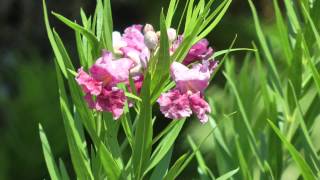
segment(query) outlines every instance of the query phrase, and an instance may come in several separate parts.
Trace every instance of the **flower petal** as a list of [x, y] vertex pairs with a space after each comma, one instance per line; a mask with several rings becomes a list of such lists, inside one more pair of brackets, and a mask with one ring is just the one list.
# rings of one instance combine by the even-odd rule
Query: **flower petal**
[[210, 76], [210, 72], [207, 65], [198, 64], [193, 67], [190, 69], [184, 65], [180, 63], [176, 62], [173, 62], [170, 68], [171, 74], [172, 79], [176, 82], [176, 87], [183, 93], [190, 91], [194, 93], [199, 91], [202, 92], [208, 87]]
[[106, 111], [111, 112], [115, 120], [116, 120], [123, 114], [126, 98], [124, 93], [123, 90], [114, 87], [110, 89], [103, 89], [103, 93], [97, 97], [96, 102], [96, 110], [101, 111]]
[[108, 52], [105, 52], [102, 57], [98, 59], [94, 65], [90, 68], [90, 72], [93, 78], [99, 81], [102, 81], [104, 85], [110, 86], [114, 85], [118, 83], [127, 81], [129, 76], [129, 71], [131, 68], [133, 64], [132, 60], [131, 60], [127, 58], [123, 58], [115, 60], [112, 60], [112, 53]]
[[192, 46], [188, 53], [186, 58], [183, 60], [183, 64], [188, 65], [194, 62], [198, 61], [205, 60], [209, 59], [212, 55], [213, 54], [213, 50], [211, 47], [207, 47], [209, 46], [209, 43], [207, 39], [203, 39], [199, 41], [194, 45]]
[[172, 119], [180, 119], [185, 117], [189, 117], [192, 113], [189, 103], [188, 96], [189, 95], [180, 93], [180, 91], [176, 89], [175, 89], [165, 93], [161, 94], [161, 95], [157, 101], [158, 102], [160, 106], [160, 110], [164, 115], [166, 117]]
[[208, 120], [207, 112], [208, 113], [212, 112], [211, 111], [211, 109], [209, 105], [201, 96], [200, 92], [198, 92], [189, 96], [189, 100], [192, 111], [196, 114], [197, 118], [199, 119], [201, 123], [206, 123]]
[[82, 89], [86, 94], [88, 93], [92, 95], [99, 95], [101, 93], [102, 87], [102, 83], [98, 81], [97, 81], [84, 71], [83, 72], [83, 68], [79, 68], [81, 69], [78, 69], [78, 73], [76, 78], [75, 78], [77, 82], [82, 88]]

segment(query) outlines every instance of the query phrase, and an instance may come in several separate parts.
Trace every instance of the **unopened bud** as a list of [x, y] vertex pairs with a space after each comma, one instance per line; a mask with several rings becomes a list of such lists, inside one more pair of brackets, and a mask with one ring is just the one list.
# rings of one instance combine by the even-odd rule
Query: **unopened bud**
[[158, 41], [158, 37], [157, 34], [153, 31], [147, 31], [149, 32], [145, 33], [144, 38], [144, 42], [146, 46], [150, 49], [155, 49], [157, 47], [159, 39]]
[[175, 29], [171, 28], [170, 27], [167, 31], [169, 41], [172, 42], [176, 39], [177, 35], [176, 33], [177, 33]]
[[152, 25], [150, 24], [146, 24], [144, 27], [143, 31], [144, 33], [145, 34], [150, 31], [153, 31], [154, 33], [154, 29]]

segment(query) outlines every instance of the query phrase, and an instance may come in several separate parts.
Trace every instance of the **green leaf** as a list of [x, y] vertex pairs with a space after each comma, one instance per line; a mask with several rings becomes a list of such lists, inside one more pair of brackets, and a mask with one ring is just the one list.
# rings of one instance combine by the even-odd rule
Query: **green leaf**
[[85, 147], [85, 146], [80, 137], [79, 132], [77, 132], [76, 126], [73, 119], [71, 114], [64, 99], [60, 97], [61, 108], [67, 137], [71, 158], [77, 177], [81, 179], [93, 179], [93, 176], [90, 168], [90, 164], [87, 153]]
[[231, 48], [233, 49], [229, 49], [217, 51], [213, 54], [212, 58], [215, 58], [226, 54], [231, 52], [244, 51], [251, 51], [255, 52], [256, 51], [255, 49], [247, 48]]
[[67, 172], [67, 170], [62, 160], [63, 159], [59, 159], [59, 166], [61, 174], [61, 179], [64, 180], [70, 180], [70, 178]]
[[160, 28], [161, 32], [159, 53], [158, 59], [156, 59], [156, 64], [154, 73], [152, 75], [152, 82], [151, 86], [152, 90], [153, 94], [159, 94], [154, 92], [153, 91], [160, 92], [162, 91], [164, 85], [163, 80], [170, 78], [169, 77], [169, 68], [171, 63], [170, 61], [169, 46], [169, 42], [168, 38], [167, 29], [165, 22], [165, 18], [164, 17], [163, 12], [161, 12], [160, 19]]
[[136, 130], [135, 132], [133, 150], [132, 160], [134, 176], [132, 177], [135, 179], [139, 179], [142, 177], [143, 173], [147, 166], [148, 161], [151, 153], [152, 139], [152, 129], [153, 131], [152, 124], [152, 111], [150, 91], [150, 83], [151, 79], [150, 74], [146, 71], [145, 77], [141, 91], [141, 97], [142, 101], [140, 110], [139, 117], [137, 120]]
[[171, 148], [167, 153], [163, 159], [158, 163], [151, 175], [150, 180], [162, 180], [169, 167], [170, 163], [173, 150], [173, 147], [171, 147]]
[[293, 54], [292, 55], [292, 50], [290, 45], [288, 31], [287, 27], [286, 27], [284, 22], [282, 16], [277, 0], [273, 0], [274, 7], [275, 11], [276, 22], [277, 26], [282, 47], [284, 51], [285, 57], [288, 63], [289, 65], [292, 58]]
[[179, 158], [170, 169], [163, 179], [164, 180], [171, 180], [175, 179], [181, 168], [185, 162], [187, 158], [189, 155], [189, 153], [186, 153], [184, 154], [180, 157]]
[[232, 170], [229, 172], [228, 172], [221, 176], [216, 179], [217, 180], [228, 180], [229, 179], [236, 174], [239, 170], [239, 168]]
[[283, 94], [282, 91], [280, 78], [274, 62], [275, 62], [272, 56], [269, 48], [267, 44], [267, 42], [263, 33], [262, 30], [258, 17], [255, 7], [251, 0], [248, 0], [253, 16], [255, 27], [259, 41], [261, 45], [263, 51], [265, 55], [271, 70], [271, 74], [277, 89], [281, 94]]
[[150, 162], [148, 166], [148, 168], [145, 173], [146, 173], [154, 167], [164, 158], [167, 153], [172, 147], [182, 128], [185, 122], [185, 119], [181, 120], [176, 120], [178, 121], [167, 134], [161, 141], [154, 151], [151, 157]]
[[108, 50], [113, 52], [112, 37], [113, 27], [112, 12], [111, 7], [110, 0], [104, 0], [104, 6], [103, 13], [104, 11], [103, 18], [103, 28], [102, 37], [105, 43], [104, 45]]
[[79, 25], [78, 24], [73, 22], [61, 15], [56, 13], [52, 12], [53, 15], [68, 26], [73, 29], [77, 32], [81, 33], [82, 34], [87, 38], [88, 38], [89, 42], [94, 50], [94, 55], [98, 56], [97, 55], [99, 54], [100, 48], [98, 39], [96, 38], [94, 34], [83, 27]]
[[105, 172], [108, 179], [119, 179], [121, 175], [122, 170], [120, 168], [118, 164], [115, 160], [111, 153], [108, 150], [102, 142], [101, 143], [98, 150], [98, 154], [100, 158], [101, 162]]
[[61, 178], [58, 168], [56, 164], [52, 153], [51, 148], [48, 141], [45, 133], [40, 123], [39, 125], [39, 129], [40, 137], [42, 145], [43, 152], [45, 160], [50, 176], [51, 179], [54, 180], [60, 180]]
[[[205, 160], [202, 155], [200, 151], [197, 151], [195, 155], [196, 155], [196, 158], [199, 165], [199, 168], [201, 171], [202, 172], [201, 177], [206, 176], [203, 178], [208, 179], [209, 179], [210, 170], [207, 166]], [[196, 145], [191, 137], [192, 136], [188, 136], [187, 138], [190, 145], [194, 152], [195, 150], [196, 152]]]
[[268, 120], [269, 125], [270, 125], [273, 130], [278, 136], [281, 140], [289, 152], [291, 156], [294, 160], [300, 169], [302, 175], [304, 179], [313, 180], [313, 179], [315, 180], [316, 179], [311, 169], [307, 163], [304, 160], [299, 153], [295, 148], [285, 137], [280, 131], [272, 122], [273, 121]]
[[65, 78], [66, 76], [67, 78], [67, 73], [66, 71], [65, 64], [64, 64], [62, 56], [58, 49], [57, 44], [53, 35], [50, 25], [48, 17], [47, 9], [45, 0], [43, 0], [43, 7], [44, 19], [47, 33], [51, 46], [56, 57], [57, 62], [59, 65], [62, 72]]

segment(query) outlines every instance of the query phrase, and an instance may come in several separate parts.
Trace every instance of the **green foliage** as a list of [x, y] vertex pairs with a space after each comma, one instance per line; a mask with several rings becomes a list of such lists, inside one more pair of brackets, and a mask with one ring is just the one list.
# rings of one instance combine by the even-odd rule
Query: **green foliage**
[[[232, 0], [224, 0], [216, 10], [211, 11], [212, 0], [207, 3], [203, 0], [196, 4], [192, 1], [186, 4], [188, 11], [186, 17], [182, 16], [180, 20], [186, 18], [185, 27], [185, 41], [172, 57], [169, 53], [170, 43], [167, 34], [167, 28], [171, 27], [172, 21], [176, 16], [175, 12], [179, 1], [171, 0], [166, 16], [162, 12], [160, 16], [160, 27], [161, 35], [159, 48], [152, 55], [147, 69], [144, 73], [144, 79], [140, 95], [138, 95], [130, 76], [130, 85], [132, 92], [128, 91], [125, 85], [119, 83], [118, 87], [125, 91], [125, 95], [134, 103], [134, 107], [129, 109], [128, 104], [124, 107], [124, 112], [119, 121], [114, 121], [110, 113], [102, 113], [90, 110], [87, 106], [80, 88], [75, 81], [76, 69], [60, 36], [50, 25], [45, 0], [43, 0], [44, 19], [49, 40], [55, 55], [56, 70], [59, 89], [60, 105], [73, 169], [77, 179], [174, 179], [181, 173], [199, 151], [200, 144], [194, 149], [193, 153], [187, 153], [181, 156], [174, 164], [170, 165], [174, 144], [183, 127], [185, 120], [173, 121], [158, 134], [153, 134], [153, 125], [156, 118], [152, 116], [153, 105], [161, 93], [172, 87], [172, 83], [169, 79], [169, 67], [174, 60], [182, 61], [191, 47], [197, 40], [211, 32], [222, 18], [230, 4]], [[113, 23], [111, 9], [110, 0], [98, 0], [94, 16], [87, 16], [83, 10], [80, 10], [82, 25], [72, 21], [59, 14], [52, 12], [53, 16], [69, 27], [74, 30], [80, 65], [86, 69], [92, 65], [103, 49], [113, 51], [112, 42]], [[57, 165], [49, 147], [50, 147], [42, 128], [40, 128], [40, 136], [42, 141], [44, 154], [51, 179], [69, 179], [68, 173], [62, 161]], [[232, 51], [245, 50], [247, 49], [233, 49], [229, 51], [221, 51], [218, 56]], [[225, 177], [233, 176], [235, 170], [225, 175]], [[125, 136], [125, 140], [119, 140], [121, 135]]]
[[[220, 175], [239, 167], [239, 172], [229, 179], [319, 179], [319, 134], [315, 133], [319, 128], [319, 85], [320, 79], [318, 66], [319, 60], [319, 24], [314, 23], [318, 17], [312, 13], [316, 7], [302, 1], [295, 1], [285, 0], [286, 15], [282, 15], [279, 6], [278, 1], [274, 0], [275, 21], [276, 31], [268, 32], [260, 21], [253, 3], [249, 0], [249, 5], [252, 11], [254, 24], [258, 39], [259, 49], [253, 43], [253, 48], [258, 50], [253, 54], [248, 53], [241, 68], [237, 70], [234, 58], [230, 58], [226, 61], [224, 74], [227, 83], [223, 89], [215, 88], [212, 96], [208, 96], [210, 104], [214, 110], [211, 123], [217, 130], [214, 134], [213, 148], [205, 154], [211, 154], [215, 159], [215, 168], [209, 170]], [[204, 160], [198, 153], [197, 159], [201, 170], [200, 177], [204, 175], [210, 179], [206, 169], [208, 160]], [[310, 36], [314, 38], [312, 42], [308, 41]], [[234, 113], [226, 118], [225, 114]], [[274, 44], [280, 44], [275, 49]], [[270, 43], [269, 39], [275, 41]], [[281, 52], [280, 56], [276, 52]], [[315, 0], [316, 4], [320, 2]]]

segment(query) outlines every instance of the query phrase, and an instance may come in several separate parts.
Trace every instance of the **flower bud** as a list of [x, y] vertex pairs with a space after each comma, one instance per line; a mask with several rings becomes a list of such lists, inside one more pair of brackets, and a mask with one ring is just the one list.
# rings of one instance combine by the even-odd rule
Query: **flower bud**
[[147, 24], [144, 26], [143, 33], [145, 34], [150, 31], [153, 31], [154, 33], [154, 29], [152, 25], [151, 24]]
[[169, 41], [172, 42], [176, 39], [177, 35], [177, 33], [175, 29], [171, 28], [170, 27], [167, 31]]
[[158, 37], [157, 34], [153, 31], [147, 31], [149, 32], [145, 33], [144, 38], [144, 42], [146, 46], [150, 49], [155, 49], [157, 47], [159, 39], [158, 41]]

